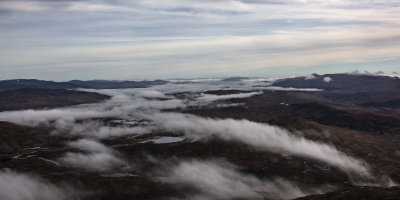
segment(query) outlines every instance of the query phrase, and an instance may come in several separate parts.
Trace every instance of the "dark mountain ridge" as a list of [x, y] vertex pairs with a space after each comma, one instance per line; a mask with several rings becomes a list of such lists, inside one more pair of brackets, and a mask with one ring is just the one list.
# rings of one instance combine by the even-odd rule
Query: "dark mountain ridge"
[[101, 89], [109, 89], [130, 88], [142, 88], [149, 87], [155, 85], [162, 85], [168, 83], [168, 81], [161, 80], [147, 81], [117, 81], [97, 80], [84, 81], [78, 80], [72, 80], [67, 82], [73, 84], [77, 85], [82, 88]]
[[367, 187], [363, 186], [365, 187], [361, 187], [347, 188], [342, 190], [326, 193], [328, 194], [310, 195], [311, 196], [297, 198], [296, 200], [348, 200], [352, 199], [379, 200], [383, 199], [388, 200], [398, 200], [398, 199], [400, 195], [400, 187], [383, 188], [381, 187]]
[[71, 83], [64, 82], [60, 82], [48, 81], [32, 79], [15, 79], [11, 80], [4, 80], [0, 81], [0, 90], [2, 91], [19, 89], [24, 88], [33, 88], [52, 89], [67, 89], [78, 88], [79, 86], [75, 84]]
[[12, 90], [26, 88], [30, 88], [53, 89], [72, 89], [76, 88], [99, 89], [107, 89], [130, 88], [142, 88], [149, 87], [155, 85], [160, 85], [168, 83], [168, 81], [161, 80], [147, 81], [120, 81], [98, 80], [83, 81], [79, 80], [73, 80], [66, 82], [62, 82], [48, 81], [33, 79], [15, 79], [11, 80], [4, 80], [0, 81], [0, 91]]
[[323, 75], [313, 74], [308, 77], [299, 77], [283, 79], [278, 80], [273, 83], [273, 86], [287, 87], [306, 88], [316, 88], [328, 90], [339, 90], [354, 91], [361, 92], [366, 91], [370, 92], [375, 91], [400, 91], [400, 79], [396, 77], [365, 75], [339, 74], [327, 74]]
[[0, 111], [17, 110], [26, 109], [49, 108], [67, 106], [89, 103], [94, 103], [102, 101], [109, 98], [109, 96], [91, 92], [77, 91], [73, 90], [59, 89], [49, 89], [27, 88], [22, 89], [13, 90], [5, 91], [0, 91]]

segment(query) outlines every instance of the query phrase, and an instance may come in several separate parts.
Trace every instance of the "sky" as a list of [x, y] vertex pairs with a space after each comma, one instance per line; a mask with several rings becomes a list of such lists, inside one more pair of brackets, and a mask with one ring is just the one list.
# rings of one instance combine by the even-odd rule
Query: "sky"
[[328, 73], [349, 72], [357, 69], [371, 71], [400, 72], [400, 1], [394, 0], [152, 0], [0, 0], [0, 79], [31, 78], [60, 81], [75, 79], [122, 79], [126, 80], [149, 79], [222, 77], [237, 76], [266, 77], [282, 77], [303, 75], [313, 73]]

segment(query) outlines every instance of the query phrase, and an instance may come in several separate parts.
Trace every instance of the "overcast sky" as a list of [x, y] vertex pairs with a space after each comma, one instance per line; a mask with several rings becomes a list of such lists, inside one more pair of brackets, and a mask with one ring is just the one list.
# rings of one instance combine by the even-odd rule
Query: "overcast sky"
[[278, 77], [312, 73], [347, 72], [355, 69], [374, 71], [400, 71], [400, 1], [395, 0], [185, 0], [48, 0], [0, 0], [0, 79], [23, 78], [35, 78], [51, 80], [90, 79], [144, 79], [167, 78], [222, 77], [235, 76]]

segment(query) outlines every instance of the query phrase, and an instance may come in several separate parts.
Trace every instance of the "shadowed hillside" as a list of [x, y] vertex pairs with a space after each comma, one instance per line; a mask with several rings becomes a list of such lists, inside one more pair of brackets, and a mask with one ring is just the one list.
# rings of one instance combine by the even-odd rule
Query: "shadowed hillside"
[[390, 200], [398, 200], [400, 196], [400, 187], [385, 188], [375, 187], [358, 187], [354, 188], [350, 188], [321, 195], [313, 195], [305, 197], [298, 198], [295, 200], [354, 200], [358, 199], [369, 200], [383, 200], [381, 199]]
[[400, 90], [400, 79], [396, 77], [381, 76], [363, 75], [339, 74], [328, 74], [322, 75], [314, 74], [310, 77], [300, 77], [284, 79], [279, 80], [273, 83], [274, 86], [288, 87], [307, 88], [318, 88], [328, 90], [341, 90], [362, 92], [366, 91], [371, 92], [384, 91], [388, 92]]
[[0, 92], [0, 111], [15, 110], [27, 109], [46, 108], [58, 107], [75, 105], [79, 104], [94, 103], [102, 101], [109, 98], [108, 96], [90, 92], [76, 91], [72, 90], [58, 89], [38, 89], [26, 88], [16, 90], [4, 91]]
[[100, 89], [105, 89], [128, 88], [142, 88], [149, 87], [155, 85], [162, 85], [168, 83], [168, 81], [161, 80], [147, 81], [119, 81], [97, 80], [84, 81], [78, 80], [73, 80], [66, 82], [60, 82], [48, 81], [32, 79], [16, 79], [12, 80], [4, 80], [0, 81], [0, 91], [20, 89], [23, 88], [30, 88], [53, 89], [72, 89], [77, 88]]

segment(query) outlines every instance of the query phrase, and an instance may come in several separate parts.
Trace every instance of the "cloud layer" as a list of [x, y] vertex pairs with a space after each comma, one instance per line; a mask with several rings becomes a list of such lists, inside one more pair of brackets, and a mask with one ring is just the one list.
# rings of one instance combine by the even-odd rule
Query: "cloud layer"
[[182, 161], [172, 166], [171, 165], [167, 175], [169, 179], [179, 183], [183, 183], [191, 186], [198, 190], [198, 194], [186, 198], [191, 199], [224, 199], [247, 198], [253, 199], [258, 198], [287, 199], [291, 199], [309, 194], [313, 194], [325, 192], [329, 189], [333, 189], [328, 187], [321, 187], [320, 189], [312, 188], [303, 189], [296, 184], [279, 178], [272, 180], [263, 180], [251, 175], [248, 175], [240, 172], [238, 167], [230, 163], [224, 161], [208, 160], [204, 161], [200, 160], [193, 160], [191, 161]]
[[[400, 38], [399, 21], [400, 6], [396, 1], [388, 0], [384, 1], [370, 0], [361, 1], [349, 0], [321, 1], [314, 0], [310, 1], [291, 0], [279, 1], [259, 1], [237, 0], [207, 1], [166, 0], [161, 2], [157, 1], [94, 1], [90, 0], [72, 1], [27, 0], [19, 1], [5, 0], [0, 2], [0, 20], [1, 34], [0, 58], [2, 61], [0, 71], [3, 79], [26, 77], [48, 79], [83, 79], [106, 78], [128, 79], [135, 78], [216, 77], [238, 75], [260, 76], [264, 72], [264, 76], [303, 73], [306, 66], [324, 66], [331, 64], [338, 66], [348, 63], [363, 63], [378, 62], [380, 67], [387, 70], [394, 70], [399, 66], [392, 64], [400, 58], [398, 44]], [[320, 67], [317, 73], [322, 73], [327, 70], [334, 71]], [[349, 72], [353, 67], [347, 67]]]
[[[362, 177], [370, 177], [371, 175], [366, 164], [339, 151], [334, 147], [329, 145], [311, 141], [280, 128], [266, 124], [257, 123], [246, 120], [222, 119], [212, 119], [178, 113], [162, 113], [161, 109], [169, 109], [184, 108], [188, 106], [204, 106], [217, 100], [225, 100], [233, 98], [243, 98], [261, 94], [260, 92], [253, 92], [225, 95], [218, 95], [200, 94], [200, 96], [193, 95], [182, 99], [177, 99], [170, 95], [165, 95], [166, 91], [175, 91], [171, 89], [161, 88], [155, 91], [156, 87], [148, 89], [108, 90], [100, 90], [100, 92], [114, 96], [110, 101], [103, 103], [59, 109], [18, 111], [4, 112], [0, 113], [0, 120], [5, 120], [17, 123], [36, 126], [41, 124], [50, 125], [55, 128], [54, 133], [61, 134], [79, 135], [90, 138], [103, 138], [136, 134], [134, 135], [149, 133], [155, 130], [177, 133], [182, 133], [188, 138], [196, 140], [207, 138], [214, 135], [224, 140], [241, 142], [258, 148], [262, 150], [295, 155], [314, 159], [331, 165], [351, 174], [356, 174]], [[103, 170], [110, 167], [101, 165], [102, 162], [118, 164], [119, 160], [109, 151], [89, 151], [85, 153], [68, 153], [61, 161], [67, 162], [74, 165], [80, 165], [90, 167], [98, 167]], [[105, 117], [123, 118], [128, 120], [137, 119], [146, 119], [151, 122], [134, 126], [123, 125], [119, 126], [109, 126], [103, 122], [89, 120], [77, 122], [79, 120]], [[142, 98], [145, 97], [169, 97], [163, 100]], [[78, 144], [85, 142], [98, 144], [94, 141], [79, 141]], [[166, 87], [173, 88], [174, 84]], [[72, 146], [78, 145], [72, 142]], [[224, 87], [223, 83], [220, 87]]]
[[6, 169], [2, 169], [0, 172], [0, 199], [15, 200], [52, 200], [56, 199], [63, 200], [74, 199], [78, 199], [78, 194], [75, 190], [70, 187], [66, 187], [57, 186], [45, 180], [35, 176], [19, 173]]
[[183, 133], [186, 137], [197, 140], [210, 137], [214, 135], [225, 140], [241, 142], [258, 148], [263, 150], [300, 156], [317, 160], [339, 168], [346, 172], [358, 174], [367, 178], [371, 176], [366, 163], [351, 157], [342, 152], [338, 151], [335, 147], [326, 144], [315, 142], [293, 134], [284, 129], [274, 126], [252, 122], [247, 120], [221, 119], [217, 119], [203, 118], [191, 115], [187, 115], [178, 113], [158, 113], [152, 115], [146, 116], [152, 120], [160, 130], [178, 133]]
[[84, 151], [83, 153], [74, 153], [70, 152], [66, 153], [63, 157], [59, 159], [60, 162], [65, 164], [70, 165], [77, 167], [90, 169], [102, 171], [106, 170], [110, 170], [127, 167], [128, 165], [124, 160], [119, 157], [117, 152], [106, 146], [96, 141], [92, 140], [84, 139], [80, 139], [82, 140], [74, 141], [68, 144], [71, 147]]
[[[369, 185], [375, 181], [374, 177], [367, 164], [361, 160], [346, 154], [331, 145], [306, 139], [301, 134], [289, 132], [288, 130], [267, 124], [258, 123], [245, 120], [205, 118], [171, 111], [189, 108], [193, 106], [213, 106], [217, 100], [223, 106], [231, 106], [224, 101], [234, 98], [244, 98], [262, 94], [262, 92], [253, 92], [262, 89], [270, 89], [270, 83], [264, 84], [264, 80], [250, 80], [228, 83], [214, 81], [203, 83], [183, 82], [147, 88], [112, 90], [90, 90], [113, 96], [110, 100], [102, 103], [76, 106], [56, 109], [36, 110], [29, 110], [0, 112], [0, 120], [33, 126], [48, 126], [54, 128], [53, 133], [68, 136], [79, 136], [80, 140], [70, 142], [66, 144], [72, 149], [57, 161], [63, 164], [97, 171], [118, 170], [124, 170], [129, 168], [131, 163], [126, 162], [122, 156], [115, 150], [102, 144], [100, 141], [107, 138], [123, 136], [132, 136], [150, 133], [168, 133], [183, 135], [182, 139], [207, 141], [207, 139], [215, 136], [223, 140], [246, 144], [258, 150], [302, 157], [335, 167], [347, 173], [352, 180], [359, 181], [369, 181]], [[245, 90], [241, 93], [225, 95], [212, 95], [204, 93], [208, 89], [236, 89]], [[293, 91], [299, 88], [288, 88]]]

